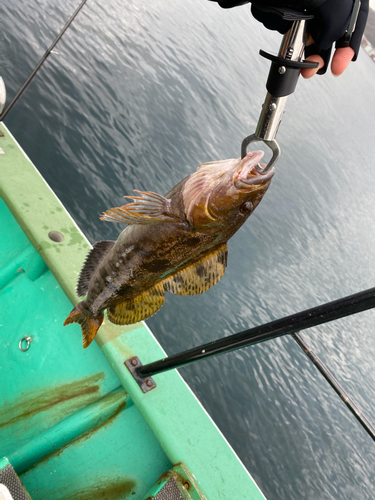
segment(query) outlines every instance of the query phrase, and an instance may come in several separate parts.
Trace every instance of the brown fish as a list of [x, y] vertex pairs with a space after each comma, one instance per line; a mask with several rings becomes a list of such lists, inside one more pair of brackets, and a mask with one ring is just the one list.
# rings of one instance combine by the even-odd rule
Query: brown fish
[[109, 318], [113, 323], [122, 325], [135, 323], [149, 317], [158, 311], [163, 304], [165, 291], [180, 295], [193, 295], [203, 293], [218, 282], [223, 275], [227, 264], [227, 242], [242, 225], [260, 202], [269, 186], [274, 170], [262, 175], [257, 171], [256, 166], [264, 154], [261, 150], [247, 154], [243, 159], [232, 159], [201, 164], [195, 172], [181, 181], [164, 196], [151, 192], [135, 191], [141, 196], [125, 196], [134, 202], [103, 212], [102, 220], [127, 223], [128, 225], [116, 241], [102, 241], [95, 243], [86, 260], [80, 274], [77, 289], [77, 296], [87, 295], [86, 299], [77, 304], [63, 324], [77, 323], [81, 324], [84, 349], [90, 345], [103, 321], [105, 308]]

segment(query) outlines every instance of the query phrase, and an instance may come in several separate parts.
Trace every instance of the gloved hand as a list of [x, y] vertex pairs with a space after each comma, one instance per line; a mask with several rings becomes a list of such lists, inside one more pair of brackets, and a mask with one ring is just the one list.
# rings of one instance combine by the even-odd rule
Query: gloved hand
[[[305, 69], [300, 73], [306, 78], [311, 77], [317, 71], [319, 75], [325, 73], [329, 62], [332, 46], [336, 41], [336, 49], [331, 66], [333, 74], [338, 75], [344, 71], [351, 60], [356, 61], [367, 19], [369, 6], [369, 0], [362, 0], [361, 6], [354, 31], [348, 46], [344, 43], [344, 36], [349, 24], [354, 4], [353, 0], [296, 0], [284, 1], [280, 0], [253, 0], [251, 9], [252, 13], [257, 20], [261, 22], [269, 29], [278, 31], [283, 34], [291, 27], [292, 21], [288, 20], [288, 13], [290, 8], [315, 16], [307, 22], [307, 28], [310, 36], [305, 49], [305, 55], [309, 61], [319, 62], [319, 69]], [[240, 0], [216, 0], [222, 8], [229, 8], [250, 2]]]

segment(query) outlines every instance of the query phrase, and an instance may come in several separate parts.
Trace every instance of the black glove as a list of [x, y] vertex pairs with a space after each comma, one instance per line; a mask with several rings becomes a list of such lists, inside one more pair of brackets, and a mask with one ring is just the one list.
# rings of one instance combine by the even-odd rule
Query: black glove
[[[348, 44], [344, 37], [349, 25], [354, 4], [354, 0], [289, 0], [285, 1], [279, 0], [253, 0], [251, 9], [253, 16], [267, 28], [272, 30], [276, 30], [283, 34], [287, 32], [291, 26], [292, 21], [293, 9], [301, 12], [313, 15], [313, 19], [307, 21], [307, 29], [316, 43], [305, 48], [306, 57], [313, 54], [319, 54], [324, 59], [324, 67], [319, 70], [317, 74], [325, 74], [328, 65], [332, 48], [332, 44], [336, 42], [336, 48], [350, 46], [354, 51], [353, 62], [357, 59], [362, 37], [368, 16], [369, 0], [362, 0], [354, 32]], [[222, 8], [229, 8], [249, 2], [238, 0], [216, 0]]]
[[333, 42], [336, 42], [335, 47], [340, 48], [350, 46], [354, 51], [353, 62], [357, 59], [361, 43], [367, 20], [369, 7], [369, 0], [362, 0], [354, 31], [348, 44], [345, 39], [345, 34], [350, 22], [354, 3], [352, 0], [326, 0], [314, 13], [314, 19], [308, 23], [308, 30], [315, 42], [314, 44], [305, 48], [305, 53], [306, 57], [313, 54], [318, 54], [324, 59], [324, 67], [319, 70], [317, 74], [325, 74], [329, 61]]

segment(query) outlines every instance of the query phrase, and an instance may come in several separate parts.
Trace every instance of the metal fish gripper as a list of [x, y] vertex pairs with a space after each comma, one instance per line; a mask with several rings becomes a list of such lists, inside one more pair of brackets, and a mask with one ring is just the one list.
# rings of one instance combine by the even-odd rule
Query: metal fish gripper
[[280, 156], [281, 150], [275, 139], [283, 116], [288, 96], [294, 92], [302, 68], [318, 68], [318, 63], [302, 61], [303, 52], [305, 47], [307, 37], [306, 26], [306, 20], [311, 19], [311, 15], [306, 15], [285, 9], [283, 19], [294, 21], [292, 26], [284, 36], [277, 56], [268, 53], [260, 49], [260, 55], [272, 61], [266, 85], [267, 92], [255, 133], [250, 135], [243, 140], [241, 147], [241, 159], [247, 155], [247, 147], [253, 142], [261, 141], [272, 150], [272, 158], [263, 169], [258, 163], [257, 170], [262, 174], [268, 172], [275, 164]]

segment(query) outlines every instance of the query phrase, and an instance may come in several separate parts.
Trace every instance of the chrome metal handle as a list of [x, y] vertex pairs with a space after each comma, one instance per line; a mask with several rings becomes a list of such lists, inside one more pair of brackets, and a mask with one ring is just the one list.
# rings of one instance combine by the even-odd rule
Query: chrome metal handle
[[[290, 29], [284, 36], [280, 47], [278, 56], [265, 55], [276, 63], [272, 68], [266, 88], [270, 88], [270, 79], [275, 77], [275, 73], [281, 83], [283, 77], [288, 78], [289, 72], [293, 72], [293, 82], [291, 86], [291, 90], [285, 92], [287, 96], [280, 92], [280, 96], [276, 96], [269, 92], [267, 93], [258, 122], [255, 133], [245, 138], [241, 146], [241, 157], [243, 158], [247, 153], [247, 147], [251, 142], [262, 141], [273, 150], [273, 155], [269, 163], [263, 169], [259, 164], [257, 168], [260, 173], [265, 173], [274, 166], [280, 155], [280, 148], [275, 140], [285, 109], [288, 96], [294, 89], [300, 70], [301, 62], [306, 41], [307, 36], [306, 29], [306, 21], [304, 19], [295, 21]], [[285, 60], [285, 65], [281, 64]]]

